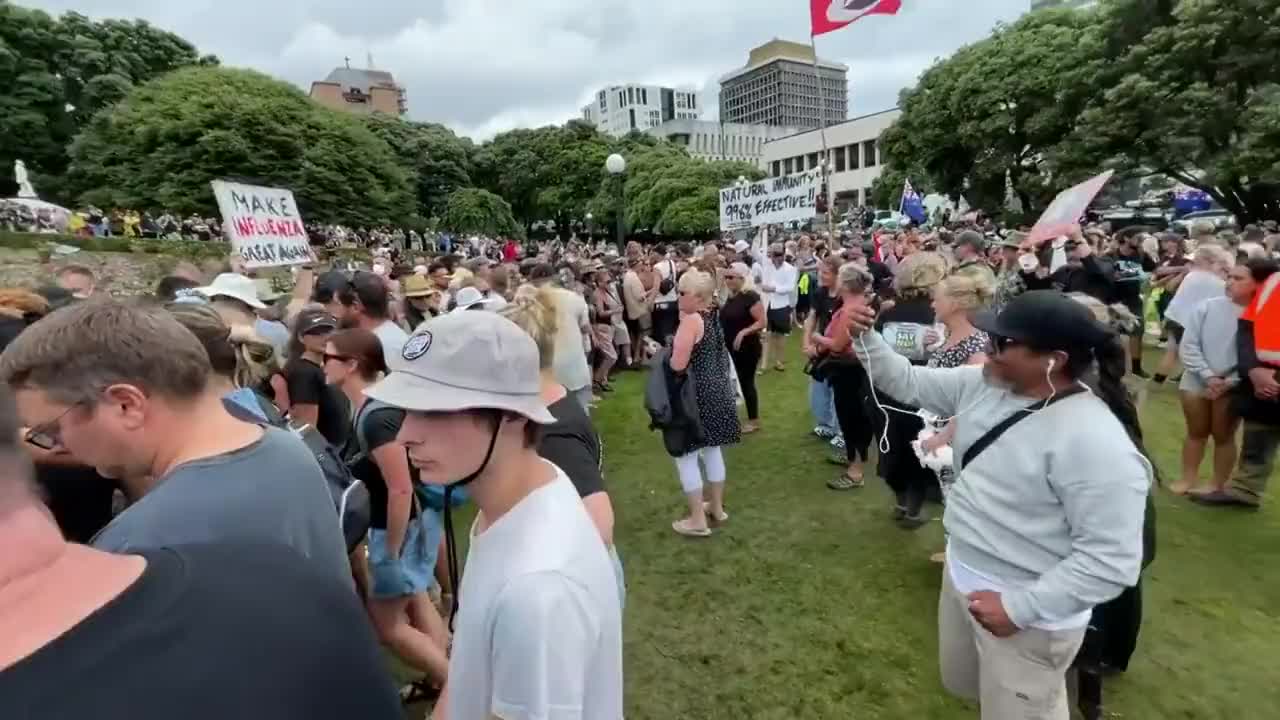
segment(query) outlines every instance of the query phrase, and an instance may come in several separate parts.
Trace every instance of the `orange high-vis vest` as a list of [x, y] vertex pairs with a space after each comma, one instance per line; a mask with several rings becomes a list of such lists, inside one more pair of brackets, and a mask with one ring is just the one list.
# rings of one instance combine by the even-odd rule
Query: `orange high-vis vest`
[[1263, 283], [1240, 319], [1252, 322], [1254, 327], [1255, 348], [1259, 361], [1275, 366], [1280, 366], [1280, 273], [1274, 273]]

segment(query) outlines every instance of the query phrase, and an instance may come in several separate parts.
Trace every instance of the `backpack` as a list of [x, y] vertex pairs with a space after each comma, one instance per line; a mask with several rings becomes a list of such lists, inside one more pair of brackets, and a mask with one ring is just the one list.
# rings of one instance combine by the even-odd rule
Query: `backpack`
[[[375, 400], [371, 400], [364, 403], [357, 413], [353, 423], [358, 446], [358, 452], [347, 460], [347, 468], [353, 468], [370, 458], [370, 452], [367, 436], [364, 431], [363, 422], [372, 412], [383, 409], [393, 409], [391, 405]], [[445, 487], [414, 482], [415, 494], [423, 505], [438, 512], [445, 510]], [[459, 487], [454, 489], [450, 496], [450, 507], [456, 507], [466, 503], [469, 498], [464, 488]]]

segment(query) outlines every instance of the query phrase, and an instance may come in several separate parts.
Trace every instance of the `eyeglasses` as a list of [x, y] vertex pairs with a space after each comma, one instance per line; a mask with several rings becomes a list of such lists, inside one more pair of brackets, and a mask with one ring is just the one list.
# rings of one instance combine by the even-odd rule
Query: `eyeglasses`
[[54, 419], [30, 429], [24, 436], [24, 441], [41, 450], [52, 451], [62, 447], [60, 422], [72, 411], [83, 405], [85, 403], [76, 403], [69, 407]]
[[348, 361], [352, 358], [342, 355], [325, 353], [323, 355], [323, 360], [326, 364], [331, 361], [335, 361], [344, 362]]

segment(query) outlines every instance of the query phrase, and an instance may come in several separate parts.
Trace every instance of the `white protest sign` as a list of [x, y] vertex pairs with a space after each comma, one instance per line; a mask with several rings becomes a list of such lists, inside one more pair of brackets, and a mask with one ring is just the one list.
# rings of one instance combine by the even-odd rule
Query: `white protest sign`
[[1058, 194], [1034, 225], [1028, 237], [1029, 241], [1039, 243], [1051, 238], [1067, 234], [1074, 225], [1078, 223], [1090, 204], [1114, 172], [1109, 170], [1086, 181], [1065, 190]]
[[258, 186], [216, 180], [211, 183], [223, 220], [223, 226], [234, 250], [242, 256], [246, 269], [303, 264], [316, 261], [303, 223], [290, 190]]
[[768, 179], [741, 186], [731, 186], [720, 190], [720, 227], [723, 232], [767, 225], [809, 220], [816, 215], [816, 202], [821, 185], [821, 173], [817, 170]]

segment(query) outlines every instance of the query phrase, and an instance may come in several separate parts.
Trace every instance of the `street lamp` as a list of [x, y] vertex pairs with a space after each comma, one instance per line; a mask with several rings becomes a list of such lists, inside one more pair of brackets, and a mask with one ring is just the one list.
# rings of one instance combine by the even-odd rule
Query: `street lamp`
[[585, 219], [587, 228], [588, 238], [591, 238], [593, 234], [593, 229], [592, 224], [594, 217], [592, 213], [588, 212], [585, 216]]
[[609, 174], [617, 178], [617, 242], [619, 253], [623, 253], [625, 249], [625, 212], [624, 183], [622, 177], [626, 170], [627, 163], [621, 154], [614, 153], [608, 156], [605, 163], [605, 168]]

